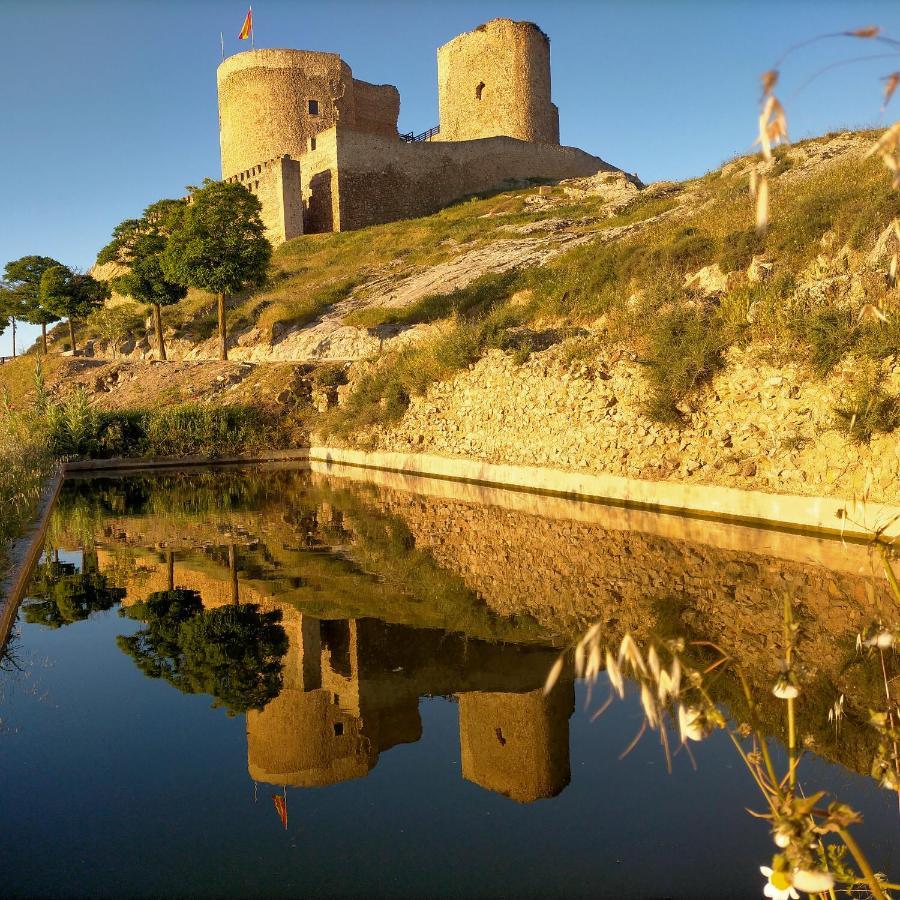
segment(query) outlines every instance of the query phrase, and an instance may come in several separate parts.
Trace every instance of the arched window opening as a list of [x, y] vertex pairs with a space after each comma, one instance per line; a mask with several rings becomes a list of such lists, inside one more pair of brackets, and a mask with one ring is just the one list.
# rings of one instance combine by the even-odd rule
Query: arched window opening
[[476, 86], [475, 97], [476, 100], [480, 101], [482, 98], [483, 91], [485, 87], [485, 82], [481, 82]]

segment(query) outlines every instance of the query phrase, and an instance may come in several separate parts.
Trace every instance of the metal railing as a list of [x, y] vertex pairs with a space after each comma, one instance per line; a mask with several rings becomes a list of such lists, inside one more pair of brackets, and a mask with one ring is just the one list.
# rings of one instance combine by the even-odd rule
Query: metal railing
[[435, 126], [417, 135], [413, 132], [400, 135], [401, 140], [408, 143], [411, 143], [431, 140], [434, 136], [438, 134], [440, 130], [440, 126]]

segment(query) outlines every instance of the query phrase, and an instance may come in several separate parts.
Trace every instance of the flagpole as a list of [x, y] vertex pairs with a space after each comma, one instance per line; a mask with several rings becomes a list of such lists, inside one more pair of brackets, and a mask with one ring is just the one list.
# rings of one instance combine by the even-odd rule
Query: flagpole
[[224, 46], [224, 34], [220, 31], [221, 56], [223, 63], [225, 59]]
[[251, 16], [250, 27], [251, 49], [255, 49], [255, 25], [254, 18], [252, 14], [252, 3], [249, 8]]

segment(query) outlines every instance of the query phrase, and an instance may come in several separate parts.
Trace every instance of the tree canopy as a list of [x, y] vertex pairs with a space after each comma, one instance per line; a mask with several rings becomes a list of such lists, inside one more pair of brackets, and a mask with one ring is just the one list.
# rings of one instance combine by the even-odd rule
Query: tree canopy
[[54, 629], [87, 619], [91, 613], [110, 609], [125, 596], [125, 590], [109, 584], [107, 577], [96, 570], [96, 565], [86, 554], [84, 565], [80, 572], [73, 563], [45, 560], [38, 565], [29, 589], [29, 597], [23, 605], [23, 614], [26, 622], [38, 624]]
[[261, 204], [257, 197], [239, 183], [213, 182], [207, 179], [201, 189], [192, 189], [192, 197], [179, 222], [172, 232], [162, 258], [162, 267], [166, 276], [173, 281], [217, 294], [221, 358], [227, 359], [227, 338], [225, 318], [225, 297], [264, 283], [272, 250], [261, 219]]
[[100, 307], [110, 295], [109, 286], [104, 282], [98, 281], [89, 275], [77, 273], [62, 265], [56, 265], [45, 270], [41, 278], [39, 295], [41, 304], [56, 315], [69, 320], [70, 337], [73, 351], [76, 349], [74, 325], [75, 320], [83, 318], [95, 309]]
[[114, 262], [126, 266], [128, 271], [112, 279], [112, 287], [118, 292], [153, 307], [160, 357], [165, 360], [166, 354], [160, 307], [176, 303], [187, 295], [186, 285], [167, 277], [162, 268], [162, 258], [172, 232], [179, 224], [186, 208], [182, 201], [165, 199], [154, 203], [145, 210], [142, 218], [125, 220], [114, 229], [111, 242], [99, 252], [98, 263]]
[[232, 294], [263, 283], [271, 256], [271, 248], [260, 216], [262, 207], [258, 198], [240, 184], [205, 180], [203, 187], [194, 191], [181, 219], [173, 231], [163, 259], [164, 272], [174, 281], [215, 293]]
[[46, 326], [59, 320], [59, 316], [43, 305], [40, 296], [40, 284], [43, 274], [48, 269], [61, 264], [53, 258], [39, 255], [29, 255], [7, 263], [4, 270], [4, 281], [10, 293], [5, 297], [0, 297], [0, 303], [7, 318], [19, 318], [42, 327], [43, 348], [46, 353]]
[[256, 604], [241, 604], [205, 609], [198, 592], [182, 589], [152, 593], [146, 601], [121, 609], [120, 614], [143, 622], [145, 627], [133, 634], [118, 637], [119, 647], [132, 658], [143, 673], [152, 678], [162, 678], [183, 692], [209, 694], [231, 714], [262, 708], [280, 692], [282, 683], [282, 659], [288, 648], [287, 636], [280, 624], [280, 611], [261, 612]]

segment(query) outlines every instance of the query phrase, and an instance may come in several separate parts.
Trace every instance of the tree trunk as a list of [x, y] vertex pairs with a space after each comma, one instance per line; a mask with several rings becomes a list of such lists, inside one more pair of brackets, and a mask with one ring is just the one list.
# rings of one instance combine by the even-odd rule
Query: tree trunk
[[46, 356], [48, 352], [47, 339], [46, 322], [41, 322], [42, 337], [42, 341], [43, 355]]
[[168, 589], [170, 592], [174, 591], [174, 552], [170, 550], [167, 553], [167, 565]]
[[167, 360], [166, 350], [164, 341], [162, 320], [161, 315], [161, 306], [157, 303], [153, 304], [155, 327], [158, 343], [159, 356], [160, 360]]
[[73, 321], [70, 316], [68, 320], [70, 338], [72, 353], [74, 357], [76, 350], [76, 343], [74, 326]]
[[16, 320], [13, 316], [11, 319], [12, 331], [12, 355], [14, 359], [17, 355], [16, 340]]
[[227, 341], [226, 318], [225, 310], [226, 296], [223, 292], [218, 295], [218, 318], [219, 330], [220, 360], [228, 360]]
[[239, 606], [239, 582], [236, 555], [236, 549], [234, 544], [230, 544], [228, 552], [229, 566], [231, 575], [232, 603]]

